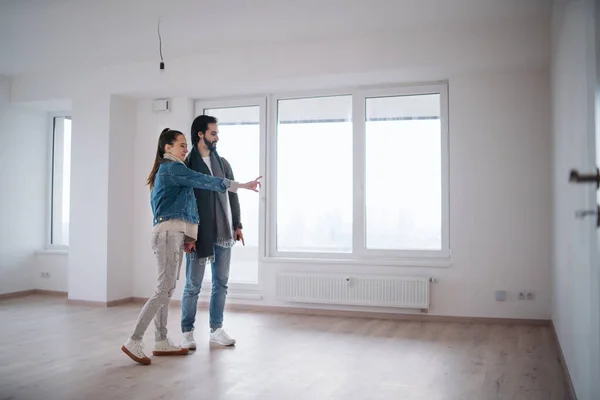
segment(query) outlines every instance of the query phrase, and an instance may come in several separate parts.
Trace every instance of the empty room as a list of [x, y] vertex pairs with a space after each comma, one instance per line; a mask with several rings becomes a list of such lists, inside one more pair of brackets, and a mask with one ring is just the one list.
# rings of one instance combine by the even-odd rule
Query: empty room
[[2, 140], [0, 187], [0, 400], [74, 399], [475, 400], [499, 399], [600, 400], [600, 171], [600, 6], [595, 0], [210, 0], [141, 1], [5, 0], [0, 3], [0, 133]]

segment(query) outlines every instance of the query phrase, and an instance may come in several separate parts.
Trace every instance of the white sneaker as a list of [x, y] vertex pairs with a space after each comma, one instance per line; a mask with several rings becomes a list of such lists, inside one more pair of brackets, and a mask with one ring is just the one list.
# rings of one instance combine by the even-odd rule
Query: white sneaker
[[190, 350], [196, 350], [197, 345], [194, 338], [193, 331], [188, 331], [190, 332], [185, 332], [182, 334], [181, 341], [181, 346], [182, 348], [186, 348]]
[[217, 328], [215, 331], [210, 333], [210, 342], [218, 343], [219, 344], [225, 346], [230, 346], [235, 344], [237, 342], [222, 328]]
[[171, 340], [167, 338], [166, 340], [159, 341], [155, 342], [153, 353], [154, 356], [161, 356], [182, 355], [187, 355], [189, 351], [187, 348], [183, 348], [179, 346], [174, 345]]
[[142, 341], [134, 340], [129, 338], [121, 348], [122, 351], [126, 354], [133, 360], [141, 364], [146, 365], [151, 364], [151, 359], [146, 356], [143, 350], [144, 345]]

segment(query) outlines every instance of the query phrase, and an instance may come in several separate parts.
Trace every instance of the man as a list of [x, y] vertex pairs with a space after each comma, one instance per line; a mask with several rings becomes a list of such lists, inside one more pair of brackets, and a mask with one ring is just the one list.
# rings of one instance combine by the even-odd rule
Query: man
[[[237, 240], [243, 241], [242, 226], [240, 219], [240, 208], [238, 194], [230, 192], [222, 194], [200, 189], [194, 189], [199, 215], [198, 236], [194, 246], [187, 246], [186, 284], [182, 300], [182, 333], [181, 347], [196, 350], [196, 344], [193, 334], [198, 299], [204, 275], [206, 263], [210, 261], [212, 269], [212, 289], [209, 309], [210, 341], [225, 346], [235, 345], [235, 341], [223, 328], [223, 314], [226, 298], [231, 256], [231, 249]], [[213, 116], [201, 115], [194, 120], [191, 127], [191, 135], [193, 147], [186, 160], [188, 167], [198, 172], [234, 180], [233, 172], [229, 163], [216, 152], [216, 145], [218, 141], [218, 120]]]

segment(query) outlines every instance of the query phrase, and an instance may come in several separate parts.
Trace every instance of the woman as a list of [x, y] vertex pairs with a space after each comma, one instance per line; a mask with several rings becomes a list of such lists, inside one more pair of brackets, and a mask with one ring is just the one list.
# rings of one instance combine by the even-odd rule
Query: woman
[[151, 320], [154, 319], [156, 327], [153, 355], [157, 356], [172, 355], [186, 355], [189, 350], [173, 344], [167, 336], [167, 321], [169, 302], [175, 289], [184, 249], [187, 253], [193, 249], [197, 234], [197, 225], [199, 220], [193, 188], [205, 189], [223, 193], [228, 190], [234, 192], [241, 188], [257, 192], [260, 185], [259, 178], [243, 184], [223, 178], [214, 177], [193, 171], [184, 164], [185, 157], [188, 151], [185, 137], [181, 132], [166, 128], [161, 132], [153, 168], [147, 180], [151, 190], [151, 204], [154, 217], [153, 226], [152, 248], [157, 259], [158, 281], [154, 294], [145, 304], [140, 313], [133, 333], [121, 348], [130, 358], [139, 363], [147, 365], [152, 361], [144, 354], [142, 338]]

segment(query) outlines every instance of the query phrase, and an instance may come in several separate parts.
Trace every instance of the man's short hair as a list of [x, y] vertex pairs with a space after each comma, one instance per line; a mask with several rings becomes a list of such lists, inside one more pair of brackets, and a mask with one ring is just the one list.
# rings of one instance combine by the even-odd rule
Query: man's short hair
[[200, 132], [204, 134], [208, 129], [208, 125], [212, 123], [219, 123], [216, 117], [205, 115], [201, 115], [196, 117], [193, 122], [191, 126], [191, 139], [193, 145], [197, 145], [199, 140], [198, 133]]

